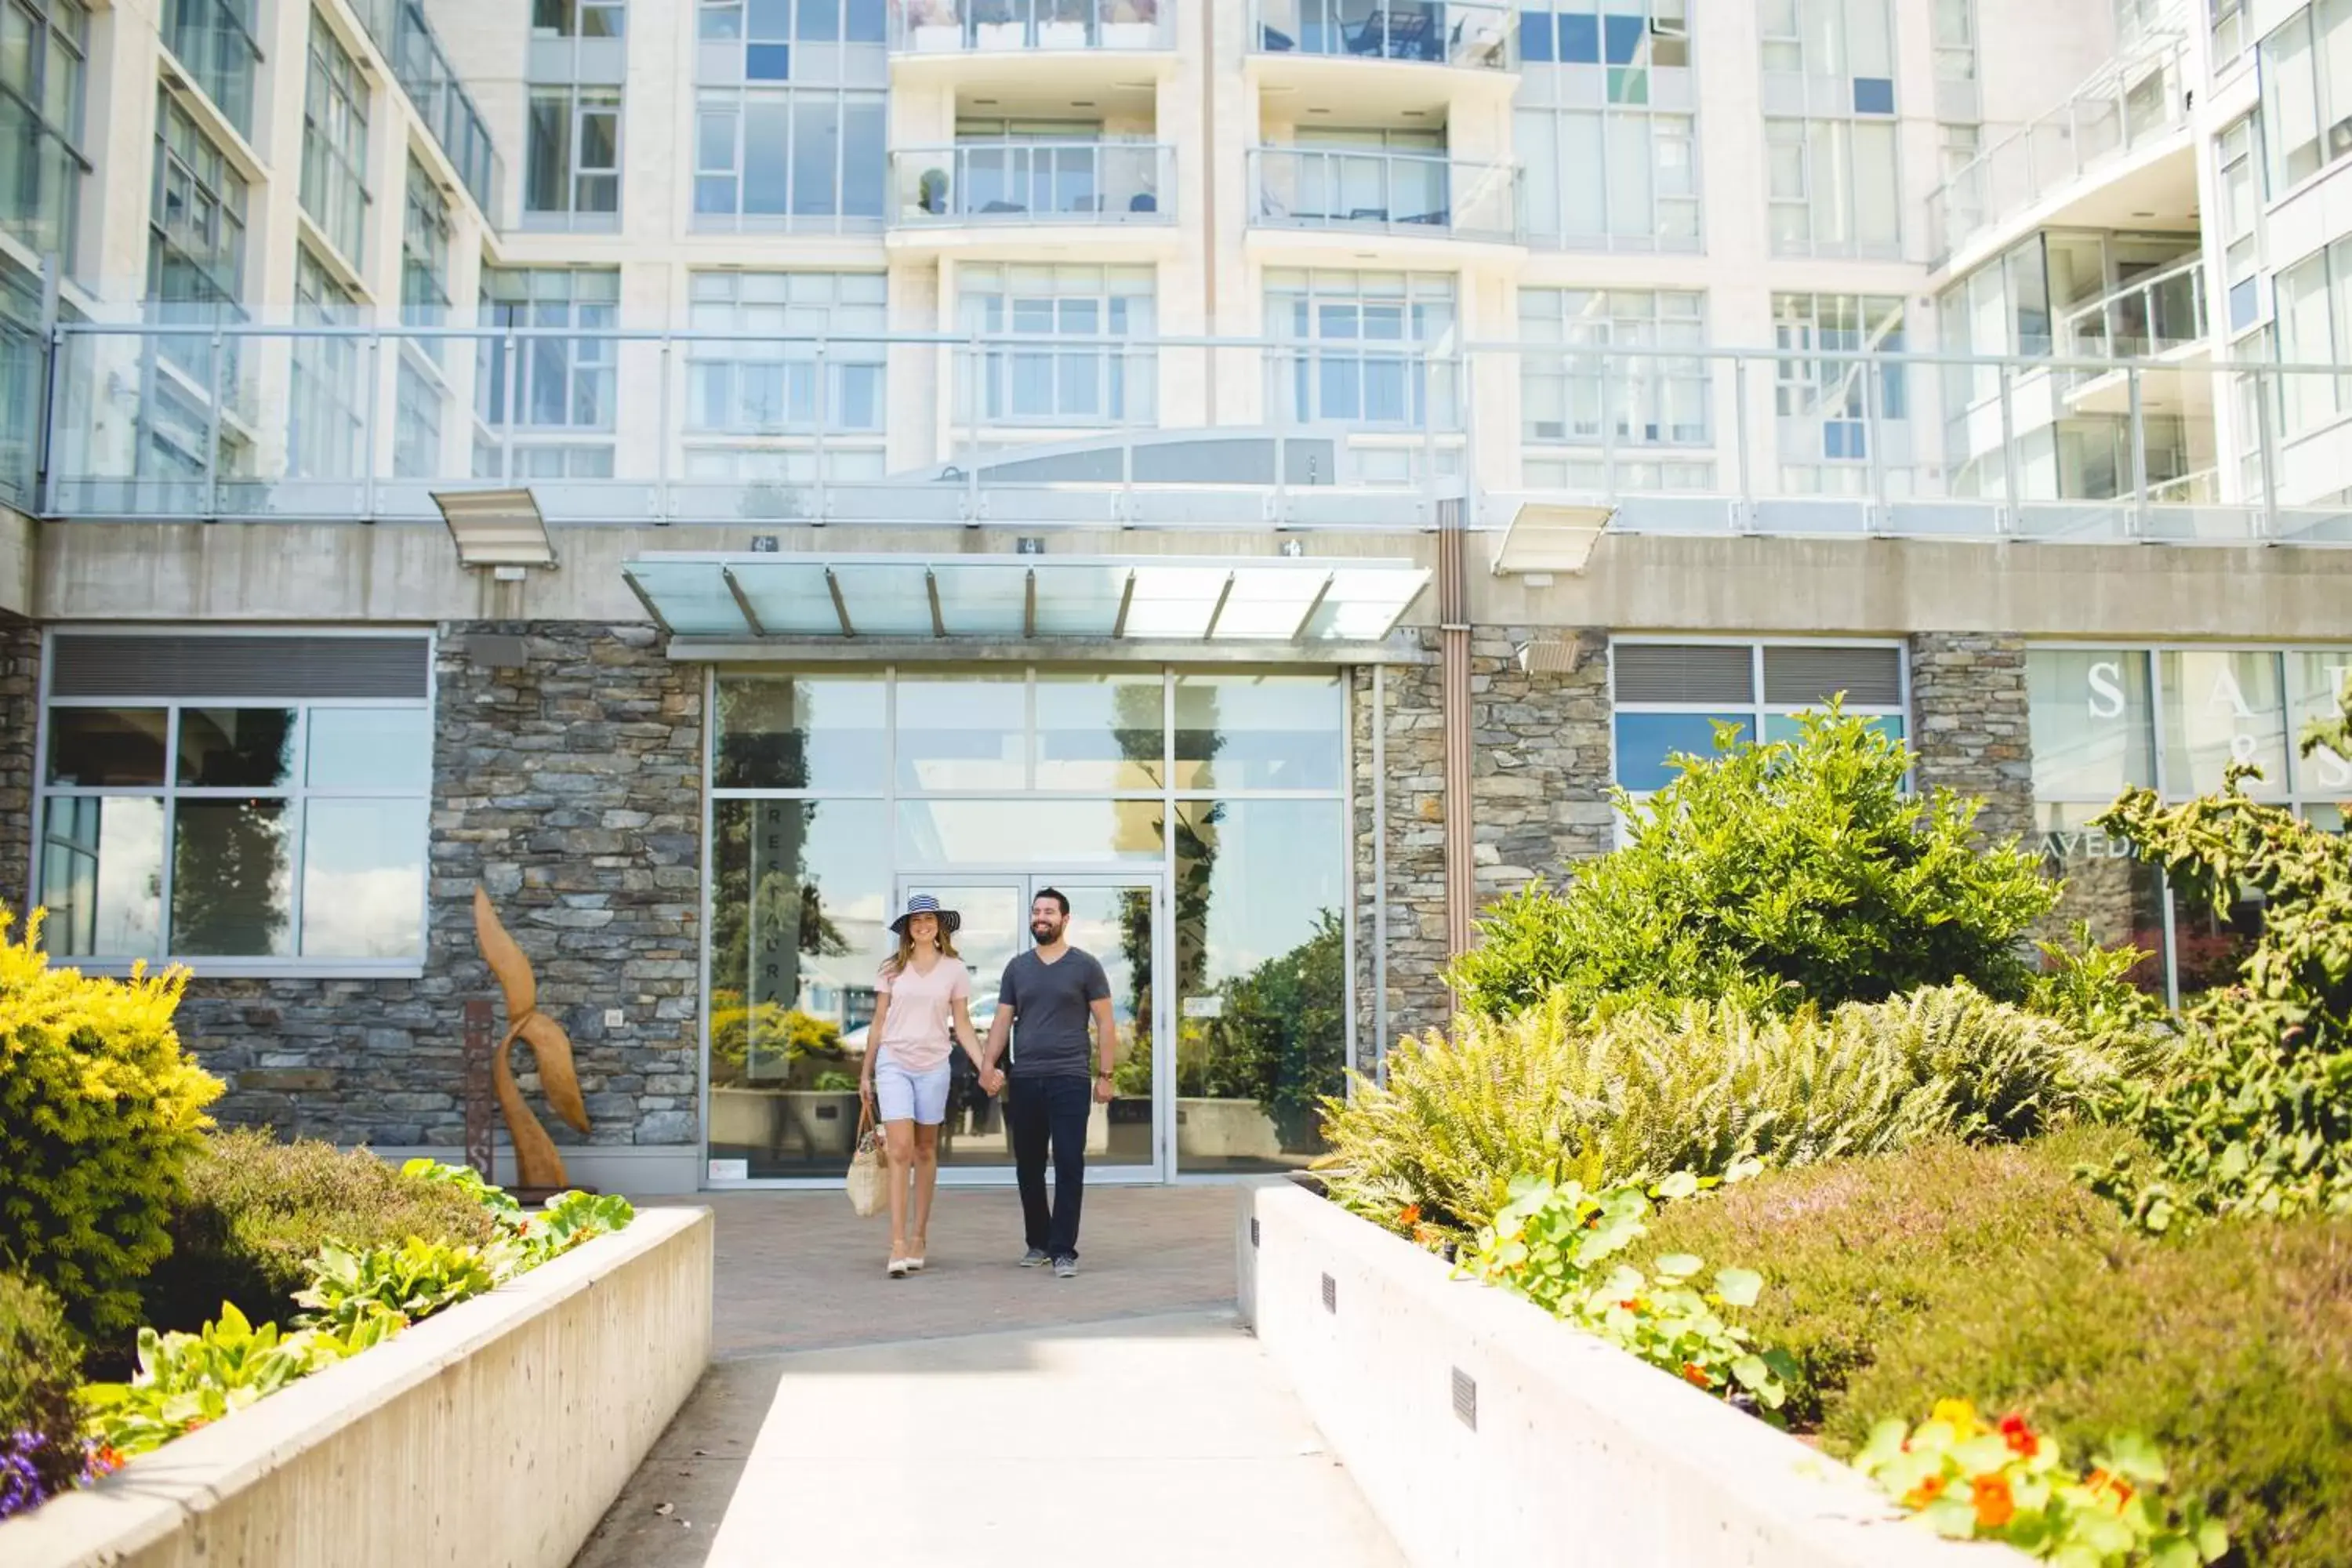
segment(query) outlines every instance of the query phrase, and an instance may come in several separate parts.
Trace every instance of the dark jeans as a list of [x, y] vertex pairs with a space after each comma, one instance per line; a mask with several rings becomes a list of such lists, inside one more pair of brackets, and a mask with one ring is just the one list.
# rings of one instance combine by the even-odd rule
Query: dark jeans
[[[1007, 1122], [1010, 1129], [1023, 1206], [1027, 1246], [1056, 1258], [1076, 1257], [1084, 1185], [1084, 1152], [1093, 1099], [1093, 1084], [1087, 1077], [1055, 1077], [1012, 1080], [1008, 1086]], [[1050, 1142], [1055, 1177], [1052, 1203], [1049, 1209], [1045, 1178]]]

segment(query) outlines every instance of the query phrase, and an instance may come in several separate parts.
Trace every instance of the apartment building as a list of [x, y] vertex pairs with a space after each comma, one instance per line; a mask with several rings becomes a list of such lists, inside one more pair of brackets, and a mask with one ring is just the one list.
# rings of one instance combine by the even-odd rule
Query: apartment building
[[[583, 1179], [646, 1191], [833, 1178], [887, 913], [919, 889], [962, 910], [964, 957], [992, 976], [1050, 886], [1112, 972], [1130, 1048], [1097, 1152], [1129, 1180], [1278, 1169], [1311, 1155], [1314, 1100], [1446, 1009], [1439, 971], [1486, 900], [1615, 841], [1614, 787], [1644, 795], [1723, 721], [1770, 737], [1834, 694], [1916, 749], [1918, 786], [1962, 789], [2068, 878], [2066, 917], [2148, 950], [2147, 984], [2178, 992], [2221, 973], [2258, 909], [2194, 910], [2085, 823], [2126, 784], [2190, 794], [2252, 760], [2266, 794], [2337, 828], [2352, 764], [2291, 746], [2352, 663], [2352, 2], [2180, 7], [2076, 0], [0, 0], [0, 113], [9, 118], [0, 241], [0, 900], [46, 906], [48, 949], [83, 965], [188, 964], [187, 1036], [232, 1086], [225, 1114], [341, 1141], [446, 1152], [464, 1139], [477, 886], [520, 936], [578, 1049], [592, 1124], [571, 1151]], [[961, 1091], [948, 1147], [958, 1180], [1003, 1177], [994, 1109]]]

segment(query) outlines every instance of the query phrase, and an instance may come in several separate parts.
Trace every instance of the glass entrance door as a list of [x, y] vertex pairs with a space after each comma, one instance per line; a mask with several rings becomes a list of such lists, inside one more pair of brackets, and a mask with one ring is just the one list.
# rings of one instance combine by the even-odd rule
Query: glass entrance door
[[[1036, 893], [1051, 887], [1070, 901], [1069, 944], [1096, 957], [1108, 979], [1118, 1042], [1114, 1068], [1116, 1092], [1110, 1103], [1095, 1107], [1087, 1139], [1088, 1174], [1115, 1179], [1154, 1179], [1165, 1173], [1161, 1072], [1160, 1000], [1155, 984], [1162, 931], [1160, 883], [1154, 878], [1032, 872], [994, 876], [901, 877], [895, 907], [917, 892], [928, 894], [963, 917], [955, 940], [959, 955], [971, 973], [971, 1016], [982, 1043], [993, 1020], [1003, 972], [1012, 957], [1032, 946], [1028, 912]], [[940, 1150], [947, 1180], [969, 1172], [972, 1179], [1010, 1179], [1013, 1157], [1001, 1098], [983, 1095], [969, 1064], [959, 1050]]]

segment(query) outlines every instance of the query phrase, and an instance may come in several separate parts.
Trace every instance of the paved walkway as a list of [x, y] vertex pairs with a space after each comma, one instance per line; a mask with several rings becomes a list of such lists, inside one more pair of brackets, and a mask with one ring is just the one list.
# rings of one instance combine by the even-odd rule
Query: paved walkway
[[575, 1568], [929, 1568], [1102, 1560], [1128, 1568], [1399, 1568], [1402, 1561], [1234, 1312], [1231, 1188], [1101, 1188], [1088, 1192], [1083, 1273], [1074, 1281], [1019, 1268], [1018, 1200], [1004, 1191], [943, 1193], [924, 1275], [894, 1283], [881, 1274], [886, 1227], [854, 1218], [839, 1194], [735, 1194], [708, 1199], [719, 1217], [715, 1365], [576, 1560]]

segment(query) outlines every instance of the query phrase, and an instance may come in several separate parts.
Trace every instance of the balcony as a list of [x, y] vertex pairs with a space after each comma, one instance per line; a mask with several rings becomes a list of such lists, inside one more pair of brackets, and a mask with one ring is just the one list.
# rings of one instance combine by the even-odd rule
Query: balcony
[[0, 229], [39, 257], [56, 256], [69, 273], [74, 262], [74, 240], [80, 182], [91, 167], [40, 114], [0, 84]]
[[[1145, 142], [1004, 142], [897, 149], [891, 153], [891, 227], [918, 234], [943, 230], [993, 231], [1036, 226], [1103, 231], [1173, 231], [1174, 148]], [[923, 243], [893, 236], [900, 243]]]
[[888, 44], [892, 53], [927, 56], [1017, 53], [1129, 52], [1171, 49], [1175, 45], [1173, 0], [895, 0], [889, 20]]
[[1931, 247], [1936, 264], [1956, 273], [1968, 270], [2025, 227], [2193, 227], [2197, 203], [2195, 156], [2188, 117], [2185, 44], [2177, 34], [2144, 39], [2139, 52], [2107, 65], [2063, 103], [1987, 149], [1927, 197]]
[[2142, 359], [2161, 357], [2202, 345], [2206, 338], [2204, 270], [2201, 259], [2194, 258], [2129, 284], [2069, 313], [2062, 319], [2057, 348], [2063, 356], [2087, 359]]
[[1505, 5], [1445, 3], [1442, 0], [1387, 5], [1379, 0], [1253, 0], [1248, 43], [1253, 53], [1315, 57], [1332, 59], [1433, 64], [1470, 69], [1509, 70], [1517, 67], [1515, 8]]
[[1457, 161], [1442, 153], [1384, 152], [1319, 146], [1252, 149], [1249, 153], [1251, 226], [1257, 228], [1463, 239], [1506, 244], [1519, 243], [1518, 172], [1517, 166]]

